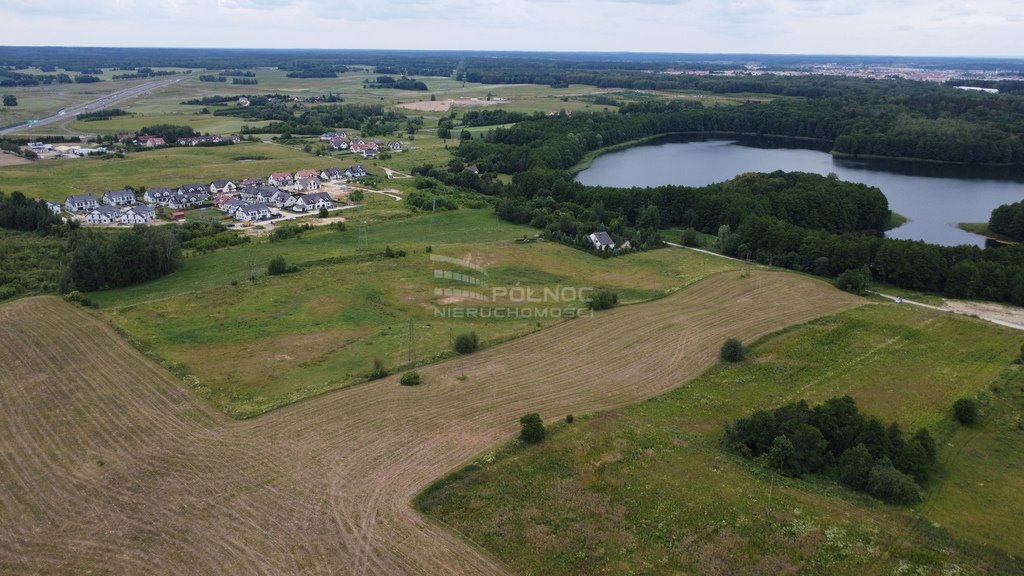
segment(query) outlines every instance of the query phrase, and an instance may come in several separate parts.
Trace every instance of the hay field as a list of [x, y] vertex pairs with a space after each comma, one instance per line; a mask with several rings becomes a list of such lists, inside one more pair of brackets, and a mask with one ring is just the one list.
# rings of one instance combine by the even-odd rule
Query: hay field
[[621, 406], [684, 384], [716, 361], [719, 344], [730, 335], [749, 339], [862, 303], [820, 282], [788, 273], [756, 271], [749, 275], [727, 272], [654, 302], [617, 308], [588, 319], [575, 320], [489, 350], [422, 369], [423, 386], [401, 388], [394, 377], [332, 393], [246, 422], [230, 422], [212, 411], [88, 312], [48, 297], [22, 299], [0, 308], [0, 426], [0, 574], [228, 574], [508, 574], [499, 561], [417, 514], [409, 502], [425, 485], [514, 434], [520, 414], [537, 410], [545, 419]]

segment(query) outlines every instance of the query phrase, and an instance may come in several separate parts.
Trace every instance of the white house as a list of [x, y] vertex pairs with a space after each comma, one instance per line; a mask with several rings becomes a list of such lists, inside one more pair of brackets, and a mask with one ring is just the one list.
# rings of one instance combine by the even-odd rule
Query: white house
[[319, 175], [321, 179], [326, 180], [333, 181], [341, 179], [344, 177], [344, 171], [336, 167], [328, 168], [321, 171], [320, 175]]
[[201, 184], [187, 184], [179, 187], [178, 192], [182, 194], [209, 194], [209, 187], [205, 185]]
[[395, 151], [402, 151], [403, 147], [402, 142], [398, 141], [390, 141], [387, 146], [390, 150]]
[[285, 186], [294, 183], [294, 178], [292, 174], [288, 172], [280, 172], [276, 173], [272, 173], [268, 179], [268, 184], [272, 186]]
[[86, 210], [92, 210], [98, 207], [99, 203], [94, 194], [85, 194], [83, 195], [73, 195], [66, 198], [65, 205], [66, 209], [71, 212]]
[[232, 199], [224, 203], [219, 207], [220, 211], [227, 215], [233, 216], [239, 210], [245, 207], [247, 203], [241, 200], [236, 199]]
[[317, 177], [309, 178], [304, 177], [296, 180], [294, 185], [294, 189], [300, 191], [313, 191], [318, 190], [321, 186], [320, 181]]
[[143, 197], [144, 201], [148, 203], [163, 203], [173, 196], [175, 192], [168, 188], [154, 188], [152, 189], [147, 189]]
[[237, 186], [232, 180], [215, 180], [209, 187], [210, 194], [229, 194], [234, 192], [237, 190]]
[[599, 231], [589, 234], [587, 237], [593, 246], [595, 248], [599, 250], [614, 249], [615, 245], [609, 234], [605, 231]]
[[345, 172], [345, 176], [350, 179], [363, 177], [367, 174], [364, 167], [360, 163], [349, 168]]
[[167, 199], [166, 203], [169, 208], [176, 209], [189, 208], [187, 207], [195, 206], [204, 202], [208, 199], [208, 195], [204, 192], [200, 193], [180, 193], [180, 192]]
[[112, 206], [129, 206], [136, 203], [136, 198], [134, 192], [124, 188], [123, 190], [109, 191], [103, 195], [102, 200], [104, 204]]
[[271, 197], [270, 202], [274, 204], [276, 207], [281, 208], [289, 207], [295, 204], [297, 197], [290, 193], [282, 190], [280, 190]]
[[297, 212], [316, 211], [322, 208], [330, 208], [334, 205], [331, 197], [325, 192], [307, 194], [299, 196], [291, 207], [292, 210]]
[[62, 212], [62, 206], [61, 204], [49, 201], [45, 201], [47, 206], [53, 214], [58, 215]]
[[85, 218], [86, 223], [96, 225], [105, 225], [118, 222], [121, 214], [120, 209], [114, 206], [104, 205], [106, 206], [100, 206], [88, 213]]
[[156, 211], [153, 207], [142, 205], [127, 208], [120, 216], [119, 221], [123, 224], [132, 225], [139, 224], [143, 224], [156, 218]]
[[251, 203], [239, 209], [235, 214], [235, 219], [243, 221], [255, 221], [270, 218], [271, 214], [267, 205], [262, 203]]

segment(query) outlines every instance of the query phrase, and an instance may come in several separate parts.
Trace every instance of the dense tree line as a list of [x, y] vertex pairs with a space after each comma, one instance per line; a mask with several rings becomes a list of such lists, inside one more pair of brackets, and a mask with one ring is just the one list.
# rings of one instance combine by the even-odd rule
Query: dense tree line
[[79, 229], [71, 238], [70, 257], [63, 288], [65, 292], [73, 290], [90, 291], [132, 285], [161, 277], [171, 272], [177, 267], [180, 257], [180, 245], [173, 232], [164, 227], [148, 226], [136, 226], [131, 229], [112, 234], [88, 229]]
[[250, 101], [250, 107], [258, 108], [272, 103], [277, 101], [286, 102], [292, 98], [287, 95], [274, 93], [276, 94], [254, 95], [237, 95], [207, 96], [200, 98], [183, 101], [180, 103], [186, 105], [199, 105], [203, 106], [232, 103], [237, 102], [239, 98], [244, 97]]
[[797, 477], [812, 474], [821, 474], [833, 477], [854, 490], [865, 492], [888, 502], [904, 504], [917, 502], [921, 498], [919, 486], [930, 478], [937, 466], [937, 445], [927, 430], [923, 427], [907, 439], [896, 422], [886, 426], [878, 418], [862, 415], [851, 396], [831, 399], [812, 409], [805, 401], [788, 404], [773, 411], [758, 411], [727, 426], [726, 439], [731, 449], [749, 458], [763, 458], [768, 465], [782, 473]]
[[189, 126], [183, 125], [161, 124], [144, 127], [138, 131], [138, 135], [149, 135], [162, 137], [169, 143], [175, 143], [178, 139], [190, 137], [196, 135], [194, 129]]
[[119, 80], [142, 79], [156, 77], [162, 77], [180, 74], [178, 71], [168, 70], [154, 70], [148, 67], [139, 67], [141, 68], [135, 69], [130, 73], [115, 75], [111, 76], [113, 80]]
[[0, 228], [47, 234], [53, 225], [60, 225], [62, 222], [61, 218], [52, 212], [44, 201], [29, 198], [20, 192], [16, 191], [7, 196], [0, 190]]
[[94, 121], [107, 120], [114, 117], [130, 115], [127, 111], [117, 108], [110, 108], [108, 109], [98, 110], [90, 112], [84, 112], [77, 115], [77, 120], [90, 121]]
[[402, 90], [423, 91], [429, 90], [427, 86], [424, 82], [403, 76], [397, 79], [390, 76], [378, 76], [374, 82], [368, 82], [367, 86], [371, 88], [385, 88]]
[[463, 115], [462, 124], [468, 127], [486, 126], [495, 125], [508, 124], [522, 121], [531, 116], [525, 113], [512, 112], [505, 110], [498, 109], [494, 110], [474, 110], [468, 111]]
[[219, 74], [223, 76], [240, 77], [255, 77], [255, 72], [250, 70], [232, 69], [227, 69], [219, 73]]
[[200, 75], [199, 78], [200, 82], [226, 83], [227, 79], [225, 76], [215, 75], [210, 74], [208, 75]]
[[[322, 106], [295, 109], [296, 114], [288, 110], [288, 117], [282, 119], [279, 114], [284, 107], [276, 106], [274, 118], [280, 120], [261, 127], [243, 127], [242, 133], [281, 133], [311, 135], [317, 135], [341, 127], [358, 128], [368, 135], [380, 135], [392, 133], [398, 129], [399, 123], [406, 118], [403, 114], [380, 105], [345, 104], [334, 106]], [[219, 110], [214, 113], [238, 110], [240, 115], [254, 107], [250, 106], [242, 108]]]
[[103, 80], [96, 76], [89, 74], [76, 74], [73, 79], [74, 83], [80, 83], [80, 84], [101, 82]]
[[52, 74], [31, 74], [16, 72], [12, 70], [0, 69], [0, 87], [31, 86], [71, 83], [73, 82], [72, 78], [66, 73]]
[[233, 77], [231, 83], [234, 85], [254, 85], [258, 84], [258, 80], [254, 78], [245, 78]]
[[992, 213], [989, 222], [989, 230], [994, 233], [1008, 238], [1012, 240], [1020, 242], [1024, 241], [1024, 201], [997, 207]]

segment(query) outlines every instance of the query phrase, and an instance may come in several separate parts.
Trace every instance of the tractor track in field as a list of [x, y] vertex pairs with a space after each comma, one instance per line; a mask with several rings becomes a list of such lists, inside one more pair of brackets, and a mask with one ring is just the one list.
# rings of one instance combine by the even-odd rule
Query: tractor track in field
[[437, 574], [508, 574], [510, 570], [485, 552], [417, 513], [410, 501], [426, 485], [515, 434], [521, 414], [538, 411], [546, 420], [628, 405], [686, 383], [717, 361], [719, 346], [727, 337], [750, 339], [861, 304], [861, 300], [812, 279], [779, 272], [756, 271], [751, 274], [723, 273], [654, 302], [622, 307], [572, 321], [472, 355], [419, 369], [424, 385], [399, 387], [396, 376], [328, 394], [240, 423], [213, 411], [94, 316], [52, 297], [25, 298], [0, 307], [0, 467], [0, 573], [7, 574]]

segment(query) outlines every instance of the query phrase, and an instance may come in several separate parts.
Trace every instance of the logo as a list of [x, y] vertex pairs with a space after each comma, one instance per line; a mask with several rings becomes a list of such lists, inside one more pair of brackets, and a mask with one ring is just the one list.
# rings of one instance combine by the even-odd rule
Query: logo
[[442, 283], [446, 286], [435, 286], [433, 292], [436, 302], [433, 316], [443, 318], [520, 318], [531, 319], [554, 318], [568, 318], [593, 315], [589, 305], [593, 287], [557, 286], [539, 287], [516, 285], [491, 285], [486, 268], [470, 259], [431, 254], [429, 259], [433, 265], [433, 277], [436, 285]]

